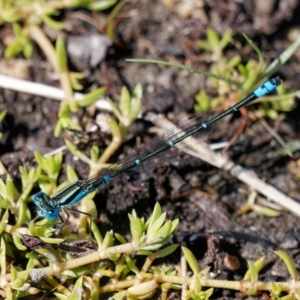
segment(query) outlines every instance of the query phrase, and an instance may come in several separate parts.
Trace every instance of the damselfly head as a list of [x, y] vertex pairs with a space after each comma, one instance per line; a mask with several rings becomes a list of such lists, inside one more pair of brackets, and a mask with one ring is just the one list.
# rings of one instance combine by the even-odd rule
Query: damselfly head
[[37, 207], [37, 212], [40, 217], [46, 217], [46, 218], [51, 220], [56, 219], [59, 215], [59, 209], [56, 208], [50, 205], [50, 199], [44, 192], [40, 192], [36, 194], [35, 194], [33, 200], [34, 198], [34, 202]]

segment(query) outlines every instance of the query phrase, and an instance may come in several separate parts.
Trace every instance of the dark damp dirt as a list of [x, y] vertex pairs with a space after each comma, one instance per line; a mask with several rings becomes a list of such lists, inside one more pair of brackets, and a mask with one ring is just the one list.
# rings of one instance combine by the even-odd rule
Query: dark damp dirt
[[[259, 46], [268, 64], [289, 46], [298, 30], [300, 8], [297, 0], [267, 1], [203, 1], [128, 1], [116, 18], [114, 27], [116, 38], [113, 44], [103, 37], [99, 40], [99, 48], [91, 48], [85, 37], [99, 36], [98, 30], [83, 21], [79, 16], [96, 17], [85, 10], [67, 11], [60, 16], [70, 25], [66, 35], [69, 45], [70, 68], [84, 73], [85, 77], [82, 83], [86, 92], [98, 86], [106, 86], [108, 95], [117, 100], [123, 85], [131, 89], [139, 82], [143, 87], [143, 112], [151, 111], [164, 114], [175, 122], [193, 113], [194, 97], [199, 90], [206, 89], [209, 95], [216, 96], [216, 90], [207, 90], [207, 78], [174, 68], [147, 64], [125, 62], [125, 58], [149, 58], [175, 61], [202, 70], [209, 71], [208, 56], [195, 45], [198, 38], [205, 39], [207, 27], [212, 27], [221, 34], [231, 27], [236, 43], [246, 45], [241, 33], [246, 33]], [[198, 258], [202, 268], [209, 266], [219, 279], [241, 280], [247, 269], [247, 262], [266, 256], [266, 266], [261, 273], [261, 280], [289, 280], [289, 275], [282, 262], [274, 255], [273, 250], [284, 249], [290, 253], [297, 264], [299, 242], [298, 217], [291, 212], [281, 211], [279, 217], [270, 218], [251, 212], [238, 215], [237, 211], [246, 203], [250, 191], [247, 186], [226, 172], [215, 168], [187, 154], [180, 153], [163, 167], [130, 176], [121, 176], [96, 195], [95, 199], [100, 215], [98, 224], [102, 231], [113, 229], [120, 233], [128, 229], [127, 214], [134, 207], [139, 215], [147, 217], [158, 200], [169, 218], [180, 218], [180, 224], [171, 242], [187, 245]], [[4, 122], [0, 124], [3, 135], [0, 146], [0, 159], [18, 186], [20, 177], [19, 166], [25, 166], [29, 169], [34, 166], [33, 151], [47, 153], [64, 145], [65, 132], [58, 138], [53, 137], [60, 102], [0, 88], [0, 110], [7, 109], [8, 113]], [[252, 170], [261, 178], [294, 199], [300, 202], [300, 153], [298, 149], [291, 159], [281, 151], [281, 146], [260, 122], [252, 123], [249, 119], [245, 130], [227, 152], [234, 162]], [[32, 59], [17, 58], [10, 61], [0, 60], [0, 73], [59, 87], [57, 76], [36, 46]], [[297, 106], [292, 112], [282, 113], [276, 121], [266, 119], [269, 125], [287, 144], [300, 140], [300, 109], [299, 100], [295, 99]], [[131, 126], [127, 139], [111, 160], [115, 162], [131, 152], [139, 144], [150, 143], [154, 135], [149, 133], [152, 124], [140, 118]], [[207, 143], [228, 142], [241, 125], [241, 115], [237, 114], [220, 122], [207, 138]], [[298, 50], [290, 61], [279, 69], [278, 74], [289, 89], [298, 90], [300, 54]], [[89, 169], [82, 163], [77, 161], [66, 151], [60, 181], [65, 179], [65, 165], [70, 163], [82, 178], [86, 178]], [[239, 53], [245, 62], [251, 58], [256, 59], [256, 54], [248, 45], [239, 49], [233, 47], [223, 51], [228, 59]], [[220, 289], [213, 298], [231, 299], [244, 298], [243, 294]], [[89, 118], [90, 123], [102, 115], [100, 110], [77, 112], [76, 118]], [[110, 136], [101, 132], [93, 137], [102, 150], [105, 146]], [[12, 32], [7, 25], [0, 29], [2, 38]], [[179, 255], [177, 251], [171, 262], [179, 264]], [[106, 12], [97, 17], [105, 25]], [[89, 144], [84, 144], [83, 150], [89, 151]], [[49, 31], [48, 34], [55, 38], [55, 33]], [[4, 49], [2, 45], [0, 50], [3, 55]]]

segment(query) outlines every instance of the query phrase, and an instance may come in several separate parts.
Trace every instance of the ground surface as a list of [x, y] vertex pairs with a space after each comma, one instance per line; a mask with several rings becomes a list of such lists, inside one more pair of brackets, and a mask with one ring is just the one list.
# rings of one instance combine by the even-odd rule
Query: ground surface
[[[122, 85], [132, 88], [139, 82], [143, 85], [143, 112], [152, 111], [164, 114], [176, 123], [185, 115], [193, 114], [194, 95], [207, 86], [207, 78], [174, 68], [124, 62], [125, 58], [151, 58], [172, 60], [207, 71], [209, 64], [205, 59], [205, 55], [194, 44], [198, 38], [205, 39], [206, 30], [209, 25], [222, 34], [226, 28], [232, 28], [235, 40], [244, 41], [240, 33], [246, 33], [253, 39], [262, 51], [269, 63], [291, 43], [293, 26], [300, 23], [294, 1], [264, 1], [264, 5], [252, 6], [250, 0], [241, 5], [234, 1], [203, 1], [204, 10], [198, 1], [182, 1], [175, 4], [170, 1], [169, 7], [159, 1], [130, 1], [126, 4], [115, 28], [118, 43], [111, 46], [105, 59], [101, 64], [93, 67], [79, 57], [73, 57], [73, 67], [85, 74], [86, 90], [106, 84], [110, 97], [117, 99]], [[250, 212], [239, 216], [235, 213], [247, 201], [248, 187], [228, 174], [186, 154], [180, 154], [167, 165], [140, 176], [139, 180], [128, 183], [128, 178], [121, 178], [95, 196], [103, 223], [98, 224], [103, 230], [120, 227], [128, 212], [134, 207], [140, 215], [148, 215], [158, 200], [170, 218], [180, 218], [180, 223], [174, 242], [184, 242], [197, 256], [203, 268], [209, 264], [214, 272], [220, 272], [219, 278], [241, 279], [247, 267], [247, 260], [255, 260], [263, 256], [267, 257], [268, 266], [263, 273], [265, 280], [277, 278], [284, 280], [288, 278], [287, 272], [272, 252], [289, 241], [288, 248], [299, 246], [294, 236], [299, 220], [293, 213], [282, 211], [279, 217], [269, 218]], [[60, 102], [0, 89], [0, 110], [7, 108], [8, 115], [3, 125], [4, 137], [1, 142], [0, 159], [17, 182], [19, 177], [18, 166], [23, 165], [29, 168], [34, 165], [33, 151], [46, 153], [63, 145], [63, 138], [53, 138], [53, 132]], [[282, 153], [277, 142], [259, 122], [254, 123], [248, 122], [245, 131], [228, 151], [228, 155], [237, 163], [253, 170], [261, 178], [300, 202], [299, 166], [300, 156], [299, 151], [291, 158]], [[56, 86], [59, 82], [41, 54], [36, 48], [33, 58], [26, 61], [21, 58], [8, 62], [2, 59], [0, 72], [34, 81]], [[281, 114], [280, 121], [266, 120], [286, 142], [300, 140], [300, 107], [298, 101], [298, 107], [290, 113]], [[116, 161], [134, 149], [135, 145], [150, 142], [153, 135], [148, 133], [151, 124], [140, 119], [132, 126], [127, 140], [111, 161]], [[208, 137], [207, 143], [229, 141], [240, 125], [239, 114], [234, 117], [223, 120]], [[298, 73], [300, 56], [298, 52], [278, 73], [290, 89], [299, 89]], [[82, 178], [87, 177], [88, 171], [84, 164], [74, 161], [71, 154], [66, 153], [65, 162], [72, 163]], [[240, 54], [244, 59], [256, 57], [254, 52], [245, 46]], [[220, 290], [219, 297], [238, 298], [237, 294]], [[236, 271], [233, 265], [236, 257], [241, 265]], [[297, 251], [289, 249], [290, 253], [298, 261]], [[219, 234], [205, 236], [205, 232], [219, 232]], [[1, 36], [8, 28], [3, 26]], [[83, 30], [90, 30], [87, 25]], [[234, 53], [228, 51], [229, 57]], [[72, 61], [72, 49], [70, 55]]]

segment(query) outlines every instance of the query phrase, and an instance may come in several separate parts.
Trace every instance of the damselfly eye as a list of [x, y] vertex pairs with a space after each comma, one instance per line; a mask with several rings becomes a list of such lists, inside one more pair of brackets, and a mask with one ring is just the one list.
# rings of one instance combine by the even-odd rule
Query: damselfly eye
[[48, 200], [50, 198], [43, 192], [38, 192], [38, 193], [34, 195], [34, 202], [38, 207], [39, 205], [40, 204]]
[[59, 217], [59, 211], [58, 209], [54, 209], [52, 210], [47, 210], [45, 213], [45, 217], [51, 220], [52, 219], [57, 219], [55, 218]]

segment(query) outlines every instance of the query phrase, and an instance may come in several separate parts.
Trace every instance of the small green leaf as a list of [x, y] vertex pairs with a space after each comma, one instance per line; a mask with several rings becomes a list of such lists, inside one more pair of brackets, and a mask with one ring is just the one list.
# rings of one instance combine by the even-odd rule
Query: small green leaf
[[6, 199], [1, 197], [0, 198], [0, 209], [11, 209], [12, 207], [11, 203]]
[[[70, 82], [73, 89], [74, 90], [75, 90], [79, 91], [83, 89], [84, 87], [74, 75], [74, 72], [70, 72], [69, 75]], [[76, 112], [77, 110], [77, 106], [76, 108], [73, 108], [70, 110]]]
[[171, 221], [167, 221], [161, 228], [152, 235], [147, 233], [147, 244], [157, 243], [161, 243], [161, 244], [165, 243], [167, 238], [169, 237], [172, 226], [172, 222]]
[[53, 173], [54, 174], [56, 170], [55, 169], [55, 160], [53, 156], [47, 156], [49, 157], [44, 157], [44, 167], [45, 165], [44, 171], [48, 173], [50, 177], [53, 177]]
[[26, 270], [30, 270], [34, 268], [36, 265], [36, 260], [37, 262], [36, 258], [34, 259], [29, 259], [26, 266]]
[[54, 160], [55, 170], [53, 171], [57, 172], [61, 169], [62, 159], [63, 161], [63, 156], [62, 152], [58, 152], [57, 154], [53, 156], [54, 158]]
[[246, 294], [250, 296], [255, 296], [257, 292], [257, 289], [255, 288], [251, 288], [247, 290]]
[[27, 253], [26, 253], [25, 257], [28, 259], [38, 259], [38, 254], [34, 252], [29, 252]]
[[27, 41], [24, 45], [23, 50], [23, 54], [25, 57], [26, 58], [31, 58], [33, 54], [33, 46], [30, 41]]
[[11, 267], [11, 272], [12, 280], [15, 280], [17, 278], [17, 274], [18, 274], [16, 269], [12, 264]]
[[88, 106], [92, 104], [101, 98], [105, 93], [106, 89], [105, 87], [101, 87], [85, 95], [80, 99], [75, 102], [81, 107], [85, 107]]
[[212, 47], [211, 46], [207, 41], [202, 40], [198, 39], [200, 40], [196, 40], [198, 41], [196, 42], [198, 47], [203, 49], [204, 50], [211, 52], [212, 51]]
[[158, 217], [156, 221], [150, 225], [148, 229], [147, 234], [149, 233], [149, 234], [153, 235], [160, 229], [164, 222], [166, 218], [166, 213], [162, 213], [160, 217]]
[[283, 289], [282, 285], [280, 284], [276, 284], [275, 282], [273, 283], [272, 284], [272, 291], [271, 289], [272, 294], [273, 294], [278, 297], [282, 293]]
[[110, 232], [107, 232], [102, 243], [101, 248], [103, 250], [109, 248], [113, 243], [113, 231], [108, 231]]
[[199, 279], [196, 275], [193, 276], [195, 284], [194, 289], [194, 293], [196, 294], [201, 292], [202, 291], [202, 287]]
[[[258, 271], [256, 267], [253, 263], [249, 262], [248, 263], [249, 267], [248, 271], [249, 269], [250, 279], [251, 283], [256, 283], [258, 280]], [[252, 290], [251, 293], [253, 292]], [[256, 294], [256, 291], [255, 292]]]
[[238, 72], [241, 76], [242, 77], [246, 77], [247, 75], [246, 76], [246, 71], [245, 67], [241, 64], [238, 64], [237, 68]]
[[107, 100], [109, 103], [112, 109], [113, 114], [121, 121], [122, 119], [122, 114], [116, 104], [109, 98], [107, 98]]
[[116, 1], [118, 0], [101, 0], [103, 1], [98, 1], [90, 2], [90, 7], [92, 11], [100, 11], [105, 10], [111, 7], [118, 2]]
[[200, 268], [198, 263], [193, 253], [187, 248], [182, 246], [182, 251], [184, 256], [188, 263], [194, 274], [194, 275], [198, 275], [200, 272]]
[[128, 297], [128, 293], [127, 290], [123, 290], [123, 291], [118, 292], [114, 294], [111, 298], [111, 300], [122, 300], [130, 298]]
[[95, 145], [94, 145], [91, 147], [90, 154], [91, 159], [93, 162], [97, 162], [99, 158], [99, 156], [100, 150], [99, 152], [99, 147]]
[[121, 91], [120, 100], [120, 110], [123, 117], [123, 118], [128, 119], [130, 114], [130, 105], [131, 99], [130, 94], [128, 90], [125, 86], [123, 86]]
[[63, 300], [69, 300], [70, 298], [69, 297], [59, 293], [54, 293], [54, 295], [58, 298], [56, 299]]
[[90, 266], [88, 265], [84, 266], [83, 266], [72, 269], [72, 271], [75, 275], [77, 277], [85, 275], [89, 270], [90, 272]]
[[15, 230], [12, 235], [14, 243], [14, 244], [17, 248], [19, 250], [24, 251], [28, 249], [23, 245], [23, 243], [21, 241], [20, 236]]
[[170, 234], [174, 232], [177, 227], [179, 223], [179, 219], [176, 219], [172, 221], [172, 226], [171, 227]]
[[[123, 264], [122, 265], [118, 264], [119, 265], [116, 265], [115, 269], [115, 273], [119, 275], [120, 274], [123, 272], [124, 268], [127, 268], [129, 270], [128, 266]], [[124, 263], [123, 261], [121, 262]], [[123, 256], [122, 259], [123, 260]]]
[[197, 294], [196, 296], [192, 290], [188, 290], [186, 293], [186, 296], [185, 294], [186, 299], [201, 300], [199, 299], [203, 300], [202, 299], [200, 296], [199, 298]]
[[1, 178], [0, 181], [0, 195], [4, 198], [6, 198], [6, 186], [3, 180]]
[[1, 273], [4, 274], [5, 274], [7, 269], [5, 268], [7, 268], [6, 259], [6, 244], [3, 238], [4, 237], [1, 237], [1, 241], [0, 256], [0, 261]]
[[59, 136], [61, 131], [62, 131], [63, 127], [62, 125], [62, 121], [59, 119], [56, 123], [54, 130], [54, 137], [58, 137]]
[[58, 115], [60, 119], [69, 118], [70, 116], [70, 110], [68, 105], [64, 104], [62, 104], [60, 108], [59, 113]]
[[44, 237], [40, 237], [41, 240], [46, 243], [51, 244], [55, 244], [57, 245], [65, 241], [63, 240], [65, 239], [59, 238], [52, 238]]
[[90, 4], [90, 0], [70, 0], [69, 3], [71, 7], [83, 7], [88, 8]]
[[241, 63], [241, 57], [238, 55], [233, 56], [231, 59], [228, 60], [227, 65], [231, 67], [231, 68], [235, 68], [237, 65]]
[[8, 198], [8, 199], [11, 203], [14, 202], [15, 198], [14, 196], [15, 192], [15, 187], [12, 180], [10, 176], [7, 177], [6, 186], [6, 198]]
[[22, 183], [23, 187], [25, 182], [25, 185], [28, 180], [29, 174], [29, 173], [25, 167], [21, 166], [20, 165], [19, 170], [21, 175]]
[[70, 141], [66, 139], [65, 138], [65, 142], [66, 146], [71, 153], [76, 156], [76, 155], [78, 151], [75, 145]]
[[[20, 201], [19, 204], [19, 208], [17, 212], [18, 214], [17, 219], [17, 223], [15, 224], [15, 228], [21, 227], [26, 221], [30, 220], [30, 212], [25, 201]], [[28, 218], [29, 216], [29, 220]]]
[[34, 169], [36, 168], [33, 168], [29, 171], [28, 176], [28, 181], [31, 182], [35, 182], [37, 179], [41, 169], [40, 168]]
[[278, 118], [278, 113], [277, 111], [273, 109], [269, 109], [267, 112], [267, 116], [272, 120], [277, 120]]
[[138, 218], [137, 214], [135, 209], [133, 207], [131, 214], [134, 218]]
[[[41, 237], [45, 238], [44, 239], [52, 235], [55, 230], [54, 226], [55, 222], [54, 220], [49, 220], [45, 218], [35, 223], [32, 220], [29, 224], [29, 230], [31, 234], [31, 235]], [[48, 242], [47, 240], [44, 241]]]
[[64, 72], [67, 70], [67, 56], [64, 39], [63, 38], [61, 35], [59, 35], [56, 42], [56, 53], [57, 63], [59, 71]]
[[[258, 273], [259, 273], [261, 269], [262, 269], [264, 265], [265, 257], [261, 257], [261, 258], [254, 262], [253, 264], [257, 272]], [[244, 277], [245, 282], [246, 281], [251, 279], [251, 274], [250, 269], [248, 269]]]
[[76, 182], [78, 179], [77, 175], [74, 169], [71, 165], [67, 164], [67, 177], [69, 182]]
[[271, 208], [262, 206], [255, 204], [254, 204], [250, 207], [252, 207], [253, 211], [259, 214], [263, 215], [267, 217], [276, 217], [280, 215], [281, 214], [277, 211]]
[[140, 273], [139, 272], [139, 270], [136, 266], [135, 263], [136, 262], [129, 257], [131, 256], [126, 255], [126, 263], [130, 270], [136, 274]]
[[221, 38], [221, 39], [218, 46], [220, 49], [224, 49], [231, 41], [232, 37], [232, 31], [231, 29], [227, 29]]
[[119, 126], [116, 121], [112, 118], [108, 118], [108, 123], [112, 134], [114, 138], [117, 138], [122, 139], [122, 134]]
[[142, 86], [139, 82], [135, 87], [133, 93], [132, 98], [135, 99], [136, 102], [137, 100], [142, 98], [143, 94]]
[[22, 38], [19, 38], [17, 37], [6, 47], [4, 55], [5, 58], [11, 58], [16, 56], [22, 52], [23, 48]]
[[44, 168], [44, 160], [42, 154], [38, 153], [39, 152], [34, 152], [34, 155], [35, 159], [41, 168]]
[[142, 88], [141, 84], [137, 84], [133, 92], [133, 94], [131, 98], [130, 109], [130, 122], [133, 122], [138, 116], [141, 110], [142, 106], [142, 98], [143, 94], [142, 92]]
[[161, 250], [160, 250], [154, 254], [156, 258], [161, 258], [165, 257], [169, 255], [175, 251], [179, 245], [177, 244], [173, 244], [169, 246]]
[[29, 275], [28, 272], [19, 272], [16, 279], [10, 284], [13, 289], [19, 289], [25, 284], [27, 280]]
[[[284, 300], [292, 300], [299, 299], [300, 294], [299, 291], [300, 293], [299, 288], [296, 292], [298, 293], [296, 294], [297, 293], [292, 293], [288, 295], [283, 296], [277, 299]], [[297, 295], [296, 297], [294, 296]]]
[[97, 243], [99, 247], [100, 247], [103, 241], [103, 237], [100, 231], [98, 226], [96, 225], [94, 221], [92, 221], [91, 228], [92, 232]]
[[197, 113], [201, 113], [206, 112], [210, 109], [210, 101], [207, 94], [204, 90], [203, 90], [196, 94], [195, 99], [197, 103], [197, 104], [194, 105], [194, 109]]
[[[28, 289], [30, 286], [30, 284], [26, 282], [25, 283], [23, 279], [18, 277], [17, 279], [10, 284], [10, 287], [15, 290], [19, 291], [19, 295], [21, 296], [24, 291], [28, 290]], [[24, 293], [24, 297], [25, 296], [28, 294]]]
[[72, 289], [72, 293], [71, 294], [68, 298], [70, 300], [79, 300], [83, 299], [84, 293], [83, 286], [82, 288], [83, 281], [83, 277], [81, 276], [76, 282]]
[[56, 21], [50, 17], [46, 15], [43, 15], [42, 18], [43, 22], [48, 26], [56, 30], [63, 30], [65, 26], [64, 27], [64, 23], [57, 21]]
[[[2, 234], [2, 233], [6, 227], [9, 215], [8, 211], [7, 209], [3, 215], [2, 219], [0, 223], [0, 234]], [[1, 198], [0, 200], [1, 202]]]
[[207, 31], [207, 37], [208, 41], [211, 46], [212, 49], [217, 48], [219, 48], [219, 37], [217, 33], [214, 29], [210, 28], [208, 28]]
[[116, 233], [115, 232], [115, 236], [118, 241], [122, 244], [126, 244], [128, 242], [124, 239], [126, 238], [123, 238], [120, 234]]
[[15, 251], [15, 246], [13, 245], [13, 241], [9, 242], [6, 242], [6, 256], [9, 257], [14, 260], [16, 259], [14, 255]]
[[76, 146], [72, 144], [73, 143], [66, 139], [65, 138], [65, 142], [66, 146], [72, 154], [81, 160], [87, 163], [90, 163], [90, 161], [88, 157], [82, 152], [76, 148]]
[[298, 280], [298, 277], [297, 270], [293, 261], [293, 260], [286, 252], [282, 251], [275, 251], [274, 253], [282, 259], [290, 274], [293, 280], [296, 281]]
[[135, 253], [137, 253], [137, 255], [150, 256], [157, 257], [153, 255], [156, 255], [152, 253], [154, 252], [148, 250], [144, 250], [141, 248], [143, 250], [139, 250]]
[[157, 202], [156, 202], [153, 212], [150, 218], [149, 219], [149, 224], [148, 231], [151, 226], [152, 228], [152, 226], [161, 215], [162, 213], [160, 204]]
[[205, 295], [205, 300], [209, 299], [212, 295], [214, 290], [213, 288], [210, 288], [203, 292]]
[[56, 256], [52, 251], [48, 249], [38, 248], [38, 249], [34, 250], [38, 253], [42, 255], [47, 259], [49, 263], [53, 263], [55, 264], [59, 263], [59, 259]]
[[7, 113], [7, 110], [4, 110], [0, 112], [0, 123], [3, 121]]
[[[20, 13], [19, 15], [18, 10], [13, 7], [9, 7], [7, 6], [2, 12], [2, 16], [5, 21], [9, 23], [16, 23], [20, 18]], [[1, 8], [2, 10], [2, 7]]]
[[127, 215], [129, 216], [130, 224], [130, 228], [132, 236], [133, 242], [136, 242], [134, 243], [139, 244], [140, 237], [142, 236], [143, 232], [143, 226], [141, 220], [138, 218], [134, 218], [131, 214]]
[[12, 27], [13, 31], [16, 36], [23, 36], [23, 33], [21, 25], [18, 23], [13, 23]]
[[155, 279], [150, 281], [145, 282], [141, 283], [136, 283], [138, 284], [134, 285], [133, 286], [128, 288], [127, 291], [134, 297], [142, 296], [143, 297], [148, 298], [154, 293], [158, 286], [158, 284]]
[[68, 278], [76, 278], [77, 277], [75, 273], [71, 270], [66, 270], [61, 273], [62, 275], [67, 277]]

